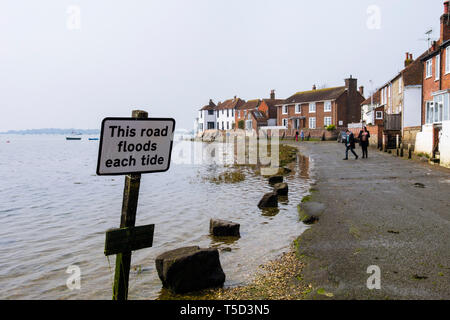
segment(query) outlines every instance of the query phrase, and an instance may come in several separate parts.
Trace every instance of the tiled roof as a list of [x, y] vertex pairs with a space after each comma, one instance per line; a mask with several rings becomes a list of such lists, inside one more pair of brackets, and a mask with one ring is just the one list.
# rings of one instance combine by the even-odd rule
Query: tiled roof
[[[373, 94], [373, 103], [375, 104], [380, 103], [381, 99], [381, 94], [379, 89], [378, 91]], [[372, 100], [370, 96], [369, 98], [362, 102], [361, 105], [367, 105], [371, 104]]]
[[245, 103], [245, 101], [239, 98], [232, 98], [234, 99], [229, 99], [225, 101], [218, 104], [216, 108], [217, 110], [226, 109], [235, 109], [239, 107]]
[[236, 108], [236, 109], [241, 110], [257, 109], [259, 106], [261, 102], [261, 100], [259, 99], [252, 99], [254, 100], [249, 100], [243, 104], [237, 107]]
[[211, 99], [208, 105], [206, 105], [199, 110], [213, 110], [217, 107], [216, 106], [212, 100]]
[[252, 110], [250, 111], [253, 117], [257, 122], [258, 123], [267, 123], [267, 119], [266, 115], [262, 112], [258, 110]]
[[336, 99], [345, 92], [346, 88], [345, 86], [340, 86], [342, 87], [338, 87], [330, 88], [320, 89], [298, 92], [285, 100], [284, 104], [299, 103], [310, 102], [330, 100], [334, 100]]

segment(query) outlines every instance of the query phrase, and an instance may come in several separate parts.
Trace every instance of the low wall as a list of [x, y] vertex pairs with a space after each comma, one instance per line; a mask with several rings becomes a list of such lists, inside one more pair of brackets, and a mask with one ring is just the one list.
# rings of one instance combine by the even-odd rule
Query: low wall
[[[382, 143], [383, 126], [377, 125], [367, 125], [366, 127], [370, 134], [369, 143], [369, 145], [379, 147], [381, 147]], [[354, 127], [349, 129], [355, 136], [356, 139], [362, 129], [361, 127]]]
[[422, 131], [416, 134], [416, 138], [414, 150], [415, 153], [425, 153], [431, 156], [432, 155], [433, 147], [433, 126], [431, 125], [423, 125], [422, 127]]
[[305, 140], [309, 135], [311, 138], [320, 139], [325, 138], [325, 140], [337, 140], [338, 134], [340, 131], [340, 129], [345, 130], [345, 129], [339, 128], [331, 131], [325, 130], [327, 129], [288, 129], [280, 130], [279, 134], [282, 136], [288, 137], [290, 138], [295, 137], [295, 134], [298, 130], [299, 134], [299, 138], [300, 140], [300, 136], [301, 130], [303, 130], [305, 136]]
[[450, 168], [450, 121], [443, 121], [442, 124], [442, 133], [440, 139], [439, 147], [440, 157], [440, 165], [445, 167]]
[[408, 127], [403, 129], [403, 135], [402, 140], [404, 149], [405, 149], [408, 147], [408, 143], [409, 144], [414, 148], [416, 141], [417, 132], [418, 134], [421, 130], [421, 127], [420, 126], [416, 127]]

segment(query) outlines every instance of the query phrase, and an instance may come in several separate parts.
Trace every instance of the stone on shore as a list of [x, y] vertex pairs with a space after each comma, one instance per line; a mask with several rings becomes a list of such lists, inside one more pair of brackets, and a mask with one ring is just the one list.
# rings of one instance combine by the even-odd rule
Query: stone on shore
[[210, 222], [210, 229], [209, 227], [210, 233], [214, 236], [220, 236], [224, 237], [228, 236], [235, 237], [239, 237], [240, 235], [240, 224], [229, 221], [217, 219], [211, 219]]
[[278, 196], [287, 196], [288, 194], [288, 184], [286, 183], [278, 183], [274, 185], [274, 192], [277, 193]]
[[213, 248], [202, 249], [197, 246], [190, 246], [168, 251], [158, 256], [155, 261], [157, 271], [158, 275], [162, 282], [164, 288], [168, 288], [175, 293], [185, 293], [209, 288], [222, 286], [225, 280], [225, 275], [220, 264], [219, 253], [217, 249]]
[[320, 217], [325, 209], [325, 205], [321, 203], [317, 202], [303, 202], [298, 205], [298, 209], [300, 217], [300, 220], [305, 224], [313, 224], [318, 221]]
[[276, 175], [278, 176], [273, 176], [269, 177], [268, 181], [269, 183], [270, 184], [274, 184], [283, 182], [283, 176], [280, 176]]
[[277, 193], [273, 192], [271, 192], [266, 194], [265, 194], [258, 204], [258, 208], [262, 209], [263, 208], [273, 208], [278, 207], [278, 197]]

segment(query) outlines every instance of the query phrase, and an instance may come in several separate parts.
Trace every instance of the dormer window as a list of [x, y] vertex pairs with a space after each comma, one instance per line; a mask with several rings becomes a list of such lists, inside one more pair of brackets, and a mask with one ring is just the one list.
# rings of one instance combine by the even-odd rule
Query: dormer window
[[316, 111], [316, 104], [317, 103], [313, 102], [309, 104], [309, 112], [311, 113], [315, 113]]
[[301, 104], [296, 104], [295, 107], [295, 113], [301, 113]]

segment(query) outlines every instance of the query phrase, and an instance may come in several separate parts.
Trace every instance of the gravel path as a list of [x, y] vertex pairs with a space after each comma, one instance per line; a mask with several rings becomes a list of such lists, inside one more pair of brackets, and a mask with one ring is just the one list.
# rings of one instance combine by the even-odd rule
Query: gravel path
[[[306, 265], [303, 271], [304, 280], [313, 284], [315, 289], [309, 298], [358, 299], [450, 299], [450, 170], [401, 158], [369, 148], [369, 159], [354, 160], [353, 155], [349, 155], [349, 161], [343, 161], [344, 145], [334, 142], [313, 142], [291, 143], [299, 147], [301, 153], [310, 157], [313, 163], [312, 174], [317, 192], [313, 192], [311, 201], [325, 204], [325, 210], [321, 213], [317, 222], [299, 238], [298, 254], [302, 254]], [[366, 272], [371, 265], [379, 266], [381, 273], [381, 289], [367, 289], [367, 279], [372, 275]], [[357, 147], [357, 152], [361, 157], [361, 150]]]

